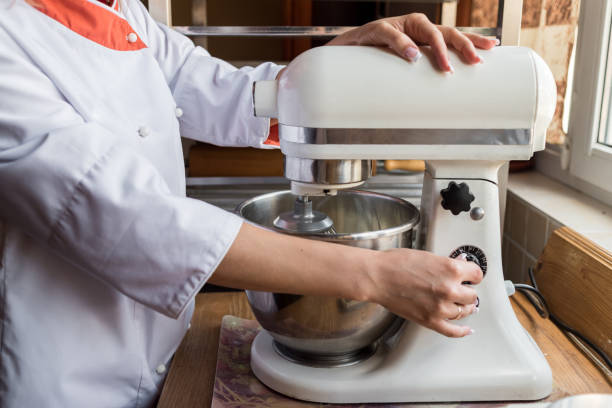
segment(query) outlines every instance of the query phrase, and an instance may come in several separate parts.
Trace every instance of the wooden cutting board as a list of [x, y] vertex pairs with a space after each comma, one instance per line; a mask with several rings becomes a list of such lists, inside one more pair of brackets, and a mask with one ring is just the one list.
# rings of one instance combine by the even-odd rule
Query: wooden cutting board
[[538, 261], [535, 273], [536, 281], [547, 302], [551, 312], [567, 324], [580, 332], [605, 351], [608, 355], [612, 355], [612, 253], [567, 227], [563, 227], [554, 231]]

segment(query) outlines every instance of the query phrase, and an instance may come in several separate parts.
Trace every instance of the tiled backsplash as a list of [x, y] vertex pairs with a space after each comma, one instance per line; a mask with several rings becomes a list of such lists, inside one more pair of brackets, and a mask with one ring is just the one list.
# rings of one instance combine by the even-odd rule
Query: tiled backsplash
[[556, 220], [532, 206], [510, 191], [508, 191], [505, 221], [503, 235], [503, 249], [502, 256], [504, 272], [504, 277], [515, 282], [524, 282], [528, 281], [527, 269], [535, 264], [543, 250], [549, 237], [554, 230], [564, 226]]
[[536, 171], [528, 171], [510, 174], [509, 178], [503, 241], [502, 256], [505, 278], [518, 282], [527, 280], [527, 269], [535, 264], [546, 244], [550, 235], [555, 229], [566, 226], [589, 239], [606, 250], [612, 251], [612, 207], [596, 200], [580, 192], [547, 177]]

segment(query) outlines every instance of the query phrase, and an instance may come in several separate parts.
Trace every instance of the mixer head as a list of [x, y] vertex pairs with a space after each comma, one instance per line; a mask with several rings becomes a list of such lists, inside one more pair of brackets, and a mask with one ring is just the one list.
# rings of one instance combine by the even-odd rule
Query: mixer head
[[293, 233], [300, 234], [323, 233], [335, 233], [333, 226], [333, 221], [324, 213], [317, 211], [313, 211], [311, 199], [307, 196], [297, 196], [294, 205], [293, 211], [285, 212], [277, 216], [273, 223], [276, 228]]

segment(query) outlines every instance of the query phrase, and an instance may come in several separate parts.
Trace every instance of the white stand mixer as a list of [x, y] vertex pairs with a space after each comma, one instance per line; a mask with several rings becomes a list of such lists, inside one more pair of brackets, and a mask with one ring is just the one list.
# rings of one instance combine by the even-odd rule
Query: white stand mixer
[[408, 62], [387, 51], [371, 47], [316, 47], [301, 55], [289, 65], [279, 81], [258, 81], [254, 87], [255, 115], [278, 118], [281, 148], [286, 157], [285, 175], [292, 181], [292, 190], [299, 195], [334, 194], [334, 190], [356, 186], [368, 177], [370, 159], [424, 159], [427, 164], [421, 208], [422, 222], [420, 230], [422, 248], [442, 256], [457, 256], [463, 252], [486, 272], [483, 282], [475, 287], [479, 295], [480, 312], [459, 322], [474, 328], [475, 334], [459, 339], [451, 339], [414, 323], [406, 322], [398, 333], [380, 346], [372, 357], [348, 367], [318, 368], [289, 361], [276, 352], [270, 335], [263, 330], [253, 342], [251, 364], [256, 377], [274, 390], [302, 400], [334, 403], [535, 400], [548, 396], [552, 390], [551, 371], [539, 348], [518, 321], [512, 309], [504, 283], [502, 268], [497, 170], [505, 161], [530, 159], [534, 151], [544, 149], [546, 129], [552, 118], [556, 101], [556, 88], [551, 72], [542, 59], [529, 49], [518, 47], [499, 47], [481, 53], [485, 63], [474, 66], [465, 65], [455, 53], [450, 55], [455, 74], [445, 74], [436, 69], [427, 49], [422, 50], [425, 58], [415, 63]]

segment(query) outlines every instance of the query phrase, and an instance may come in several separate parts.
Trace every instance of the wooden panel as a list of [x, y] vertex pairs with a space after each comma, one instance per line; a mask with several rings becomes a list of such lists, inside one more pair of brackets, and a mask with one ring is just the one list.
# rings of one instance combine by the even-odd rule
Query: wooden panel
[[612, 254], [569, 228], [563, 227], [553, 232], [538, 262], [535, 275], [539, 288], [545, 297], [552, 312], [564, 322], [582, 333], [604, 350], [608, 355], [612, 354], [612, 311]]
[[425, 171], [425, 162], [421, 160], [385, 160], [384, 165], [385, 170], [389, 171], [398, 170], [412, 171], [417, 172], [421, 172]]
[[[211, 26], [276, 26], [283, 25], [283, 13], [282, 0], [207, 0], [207, 24]], [[228, 61], [283, 61], [283, 39], [271, 37], [208, 37], [208, 50], [215, 57]]]
[[[284, 0], [283, 3], [284, 21], [284, 25], [291, 26], [308, 26], [312, 25], [312, 0]], [[312, 47], [312, 42], [310, 38], [288, 38], [284, 40], [284, 60], [291, 60], [298, 55]]]
[[471, 24], [472, 0], [458, 0], [457, 5], [457, 18], [456, 22], [457, 26], [461, 27], [470, 26]]
[[189, 177], [246, 177], [283, 176], [283, 156], [279, 149], [268, 150], [249, 148], [239, 148], [221, 147], [205, 144], [199, 144], [190, 148], [189, 157]]
[[[196, 307], [192, 321], [192, 326], [185, 337], [174, 358], [158, 404], [158, 408], [209, 407], [211, 402], [221, 321], [222, 316], [228, 314], [245, 318], [253, 317], [243, 292], [232, 293], [211, 293], [198, 295], [196, 299]], [[555, 400], [570, 395], [589, 393], [611, 393], [612, 388], [602, 373], [574, 346], [572, 342], [549, 321], [541, 319], [532, 306], [522, 295], [515, 295], [512, 299], [512, 304], [520, 322], [532, 336], [546, 357], [553, 371], [554, 393], [546, 400]], [[480, 404], [470, 404], [475, 408]]]

